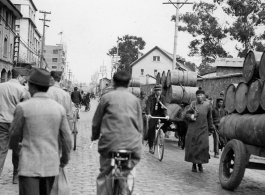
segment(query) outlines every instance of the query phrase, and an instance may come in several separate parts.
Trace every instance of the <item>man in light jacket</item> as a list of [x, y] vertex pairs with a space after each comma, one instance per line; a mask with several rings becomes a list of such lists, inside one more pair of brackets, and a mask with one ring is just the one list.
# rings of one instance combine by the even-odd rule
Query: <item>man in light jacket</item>
[[[37, 195], [36, 194], [49, 195], [54, 182], [55, 176], [59, 174], [59, 166], [64, 167], [69, 161], [71, 146], [71, 134], [64, 107], [48, 97], [46, 92], [48, 91], [50, 79], [50, 73], [44, 69], [34, 68], [27, 79], [29, 83], [29, 88], [32, 98], [17, 105], [14, 116], [14, 119], [11, 125], [10, 132], [10, 148], [16, 148], [20, 140], [22, 140], [22, 147], [19, 162], [19, 194], [22, 195]], [[62, 155], [60, 159], [59, 140], [61, 140], [62, 146]]]

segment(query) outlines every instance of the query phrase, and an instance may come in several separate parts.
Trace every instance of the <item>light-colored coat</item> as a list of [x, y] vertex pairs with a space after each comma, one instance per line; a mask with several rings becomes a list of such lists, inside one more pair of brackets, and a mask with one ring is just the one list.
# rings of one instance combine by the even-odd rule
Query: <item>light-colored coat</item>
[[[45, 177], [54, 176], [59, 174], [59, 165], [66, 165], [69, 159], [71, 147], [71, 134], [68, 122], [67, 121], [65, 110], [61, 105], [47, 96], [46, 93], [36, 93], [30, 100], [20, 103], [17, 107], [15, 111], [14, 119], [11, 125], [10, 132], [10, 148], [13, 149], [17, 147], [18, 142], [22, 140], [22, 147], [19, 162], [19, 175], [29, 177]], [[62, 140], [62, 158], [59, 157], [59, 139]]]

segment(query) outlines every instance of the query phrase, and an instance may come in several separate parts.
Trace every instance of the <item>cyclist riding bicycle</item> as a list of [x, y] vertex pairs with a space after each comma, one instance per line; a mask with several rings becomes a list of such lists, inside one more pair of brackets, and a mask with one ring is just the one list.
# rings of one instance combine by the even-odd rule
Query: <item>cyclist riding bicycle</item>
[[[76, 87], [74, 87], [74, 90], [71, 94], [71, 99], [72, 101], [75, 105], [76, 106], [80, 107], [82, 99], [81, 94], [78, 90], [78, 88]], [[79, 116], [79, 112], [77, 115], [77, 119], [81, 118]]]
[[124, 167], [125, 177], [134, 172], [133, 170], [137, 163], [140, 161], [142, 153], [142, 131], [143, 127], [141, 106], [139, 100], [131, 93], [127, 91], [128, 85], [131, 78], [129, 74], [125, 71], [119, 71], [114, 74], [113, 78], [115, 90], [108, 93], [102, 96], [94, 116], [92, 126], [92, 141], [99, 139], [98, 148], [100, 155], [100, 173], [97, 179], [97, 195], [106, 195], [110, 191], [107, 189], [108, 183], [106, 176], [110, 175], [112, 169], [111, 164], [111, 152], [121, 150], [127, 150], [132, 151], [131, 166]]
[[147, 103], [146, 106], [146, 115], [148, 116], [149, 120], [149, 127], [147, 136], [148, 140], [149, 148], [149, 152], [152, 154], [154, 154], [154, 147], [153, 147], [155, 136], [155, 131], [158, 119], [151, 118], [150, 116], [165, 117], [168, 119], [169, 119], [169, 117], [167, 113], [167, 109], [165, 106], [166, 101], [164, 96], [160, 93], [162, 93], [162, 86], [160, 85], [156, 85], [154, 88], [154, 93], [148, 97]]

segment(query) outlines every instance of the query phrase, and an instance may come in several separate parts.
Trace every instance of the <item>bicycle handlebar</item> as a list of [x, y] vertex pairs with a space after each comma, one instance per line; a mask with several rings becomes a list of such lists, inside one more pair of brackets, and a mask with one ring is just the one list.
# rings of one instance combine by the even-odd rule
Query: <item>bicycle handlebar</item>
[[157, 119], [167, 119], [167, 117], [160, 117], [150, 116], [150, 118]]

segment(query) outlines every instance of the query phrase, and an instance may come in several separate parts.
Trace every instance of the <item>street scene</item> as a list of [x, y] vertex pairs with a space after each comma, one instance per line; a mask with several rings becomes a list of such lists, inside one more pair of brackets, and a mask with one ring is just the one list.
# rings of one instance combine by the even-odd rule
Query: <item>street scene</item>
[[178, 194], [233, 195], [265, 194], [265, 11], [265, 0], [167, 0], [110, 0], [94, 1], [80, 0], [76, 1], [64, 0], [0, 0], [0, 195], [174, 195]]
[[[265, 189], [264, 171], [257, 171], [247, 170], [244, 178], [239, 188], [234, 192], [230, 192], [221, 188], [218, 178], [219, 159], [213, 158], [213, 152], [211, 152], [211, 156], [210, 163], [205, 166], [205, 173], [194, 173], [190, 171], [190, 164], [184, 161], [184, 152], [177, 144], [177, 139], [172, 136], [166, 140], [164, 160], [161, 162], [153, 155], [148, 152], [148, 147], [144, 147], [143, 157], [137, 168], [135, 188], [134, 195], [153, 195], [151, 194], [159, 195], [190, 194], [203, 194], [207, 195], [214, 194], [219, 195], [240, 194], [263, 194]], [[78, 127], [77, 150], [71, 152], [71, 159], [66, 168], [66, 171], [69, 182], [72, 195], [89, 195], [96, 194], [96, 178], [99, 172], [99, 157], [96, 143], [90, 150], [91, 123], [94, 112], [97, 105], [98, 104], [96, 100], [92, 100], [91, 105], [91, 110], [88, 112], [84, 112], [84, 106], [81, 110], [81, 118], [78, 122]], [[5, 169], [2, 175], [0, 192], [0, 194], [10, 195], [14, 195], [18, 194], [18, 186], [13, 184], [12, 183], [12, 170], [11, 155], [9, 155], [6, 162]], [[260, 161], [260, 159], [255, 159], [256, 161]]]

